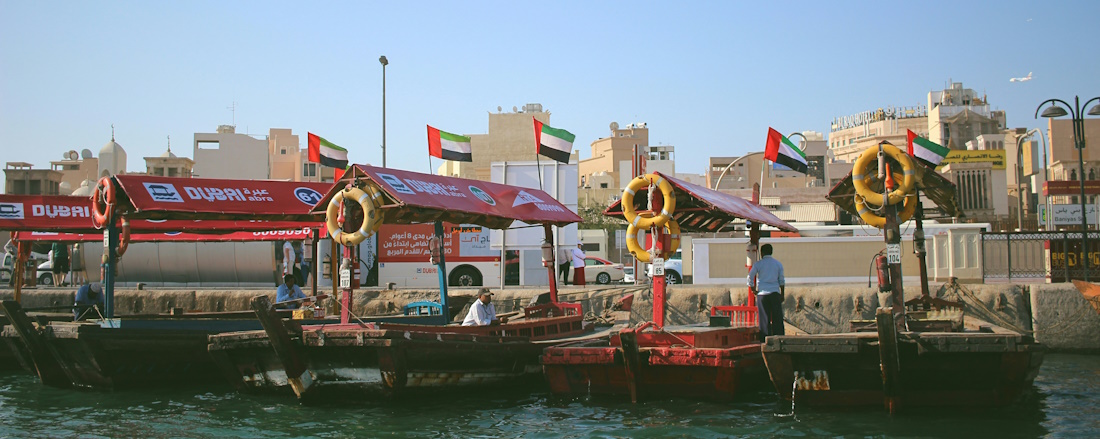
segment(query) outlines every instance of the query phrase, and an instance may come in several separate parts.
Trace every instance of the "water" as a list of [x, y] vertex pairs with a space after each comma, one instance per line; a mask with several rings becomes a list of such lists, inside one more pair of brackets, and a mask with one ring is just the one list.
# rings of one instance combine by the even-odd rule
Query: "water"
[[781, 416], [790, 413], [790, 403], [778, 402], [774, 394], [760, 393], [736, 403], [713, 403], [682, 400], [663, 400], [632, 404], [611, 398], [558, 398], [541, 391], [531, 394], [444, 395], [433, 401], [417, 400], [325, 407], [301, 407], [292, 398], [258, 397], [217, 389], [103, 393], [60, 390], [43, 386], [27, 373], [0, 374], [0, 437], [119, 437], [170, 438], [239, 437], [248, 438], [313, 437], [441, 437], [448, 438], [507, 437], [545, 438], [630, 437], [742, 437], [751, 436], [824, 437], [1100, 437], [1100, 356], [1048, 355], [1028, 399], [1013, 407], [994, 410], [922, 410], [891, 416], [881, 410], [829, 411], [798, 407], [794, 417]]

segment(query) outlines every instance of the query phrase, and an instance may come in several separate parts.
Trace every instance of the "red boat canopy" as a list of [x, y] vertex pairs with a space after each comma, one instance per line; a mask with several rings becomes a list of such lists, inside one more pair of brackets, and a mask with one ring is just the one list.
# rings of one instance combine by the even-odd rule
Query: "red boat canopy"
[[[433, 222], [438, 220], [455, 224], [474, 224], [496, 229], [506, 229], [516, 220], [529, 224], [544, 224], [562, 226], [582, 221], [578, 215], [541, 190], [481, 181], [419, 173], [389, 168], [355, 165], [328, 192], [313, 209], [314, 214], [324, 214], [332, 197], [350, 181], [365, 179], [376, 182], [385, 194], [386, 224], [408, 224]], [[390, 214], [390, 209], [399, 209], [400, 214]]]
[[293, 221], [308, 223], [310, 227], [319, 227], [320, 223], [308, 212], [321, 198], [322, 193], [330, 188], [330, 183], [188, 178], [166, 177], [139, 175], [119, 175], [114, 177], [120, 187], [117, 194], [118, 203], [125, 217], [132, 219], [199, 219]]
[[[67, 233], [97, 235], [102, 239], [102, 232], [93, 226], [90, 199], [82, 196], [0, 195], [0, 230], [19, 232]], [[317, 228], [322, 225], [314, 216], [307, 216], [308, 221], [207, 220], [158, 220], [154, 219], [142, 220], [131, 220], [131, 233], [142, 233], [171, 234], [175, 236], [182, 236], [204, 234], [223, 234], [235, 232], [252, 232], [298, 230], [306, 228]], [[197, 240], [217, 240], [222, 238], [196, 236]], [[19, 236], [32, 236], [27, 233]], [[180, 235], [184, 231], [189, 233]]]
[[[673, 216], [683, 232], [716, 232], [735, 219], [743, 219], [756, 223], [769, 225], [784, 231], [797, 232], [797, 229], [779, 218], [766, 209], [742, 198], [693, 184], [664, 174], [660, 172], [655, 173], [671, 183], [676, 195], [676, 206]], [[603, 214], [625, 220], [620, 206], [621, 200], [614, 202]], [[634, 199], [636, 211], [647, 210], [647, 197], [637, 195]]]

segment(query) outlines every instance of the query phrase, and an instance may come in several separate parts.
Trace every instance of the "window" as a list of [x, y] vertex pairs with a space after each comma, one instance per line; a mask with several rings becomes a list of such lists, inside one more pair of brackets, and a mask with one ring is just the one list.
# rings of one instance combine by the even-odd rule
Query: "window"
[[317, 174], [316, 167], [316, 163], [304, 163], [303, 166], [302, 177], [315, 177]]
[[220, 141], [197, 141], [196, 144], [199, 149], [220, 149]]
[[601, 189], [605, 189], [608, 188], [608, 183], [600, 183], [600, 187]]
[[174, 177], [178, 176], [178, 168], [169, 168], [167, 171], [169, 177]]
[[287, 150], [284, 146], [283, 148], [281, 148], [280, 153], [281, 155], [285, 155], [287, 154]]
[[1076, 181], [1077, 179], [1077, 173], [1075, 169], [1070, 171], [1070, 180]]

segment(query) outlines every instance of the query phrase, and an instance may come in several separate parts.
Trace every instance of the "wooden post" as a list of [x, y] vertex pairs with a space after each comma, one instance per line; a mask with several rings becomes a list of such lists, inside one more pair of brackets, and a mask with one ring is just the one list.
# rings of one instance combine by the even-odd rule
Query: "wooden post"
[[883, 308], [879, 308], [876, 314], [876, 320], [879, 344], [880, 362], [882, 376], [885, 408], [892, 414], [896, 413], [900, 408], [901, 387], [900, 370], [896, 325], [894, 321], [894, 316], [890, 310]]
[[918, 258], [921, 283], [921, 294], [926, 304], [930, 295], [929, 291], [926, 258], [927, 254], [926, 247], [926, 241], [923, 229], [923, 207], [919, 197], [919, 190], [916, 194], [917, 200], [917, 204], [915, 216], [916, 225], [913, 239], [915, 251]]
[[272, 346], [283, 365], [290, 385], [300, 399], [304, 397], [312, 383], [312, 377], [299, 353], [293, 344], [290, 335], [267, 296], [256, 296], [250, 301], [250, 305], [265, 331]]
[[639, 347], [637, 341], [637, 334], [632, 330], [626, 329], [619, 334], [627, 383], [632, 403], [636, 403], [638, 399], [637, 385], [637, 381], [640, 365]]
[[[895, 261], [888, 264], [891, 284], [891, 309], [893, 316], [893, 321], [896, 327], [896, 331], [901, 332], [906, 330], [902, 268], [900, 261]], [[885, 206], [885, 221], [884, 233], [889, 255], [891, 246], [895, 246], [900, 257], [900, 229], [897, 216], [897, 204]]]

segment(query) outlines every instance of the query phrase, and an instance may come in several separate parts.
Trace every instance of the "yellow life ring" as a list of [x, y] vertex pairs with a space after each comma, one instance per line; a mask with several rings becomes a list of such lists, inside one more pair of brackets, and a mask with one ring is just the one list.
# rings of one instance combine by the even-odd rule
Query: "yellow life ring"
[[[864, 151], [854, 163], [852, 177], [855, 190], [867, 203], [883, 206], [883, 195], [869, 188], [867, 180], [871, 177], [867, 173], [869, 164], [877, 161], [878, 148], [872, 147]], [[882, 144], [883, 152], [892, 158], [903, 167], [903, 179], [901, 185], [888, 195], [889, 204], [893, 205], [903, 201], [914, 188], [915, 178], [912, 162], [908, 155], [893, 145], [887, 144]]]
[[[672, 214], [675, 210], [676, 199], [671, 183], [656, 174], [648, 174], [634, 178], [623, 192], [621, 206], [624, 217], [631, 225], [641, 229], [648, 229], [654, 226], [662, 226], [671, 219]], [[636, 212], [633, 203], [636, 192], [651, 185], [656, 184], [663, 196], [663, 206], [659, 215], [648, 218]]]
[[367, 184], [366, 186], [367, 192], [371, 199], [372, 203], [376, 209], [377, 215], [377, 219], [373, 224], [371, 231], [377, 233], [384, 222], [385, 210], [380, 209], [384, 203], [382, 196], [382, 190], [373, 184]]
[[[857, 195], [855, 198], [855, 206], [861, 218], [865, 222], [869, 225], [878, 228], [884, 228], [886, 221], [885, 217], [877, 215], [867, 207], [863, 198]], [[916, 195], [911, 197], [906, 197], [902, 209], [898, 214], [898, 222], [902, 223], [910, 219], [915, 212], [917, 205]]]
[[[638, 233], [642, 229], [630, 224], [627, 229], [626, 244], [629, 252], [639, 261], [645, 263], [652, 262], [651, 254], [639, 244], [637, 239]], [[677, 222], [673, 219], [668, 221], [663, 227], [667, 228], [666, 233], [671, 236], [670, 248], [665, 250], [662, 254], [663, 259], [669, 257], [679, 248], [680, 242], [680, 228]], [[639, 216], [654, 216], [649, 212], [643, 212]]]
[[[368, 194], [358, 187], [351, 187], [338, 192], [332, 198], [326, 211], [326, 224], [327, 230], [332, 239], [344, 246], [355, 246], [362, 242], [380, 226], [381, 220], [374, 203]], [[344, 233], [337, 221], [343, 202], [345, 198], [357, 201], [363, 210], [364, 216], [363, 222], [359, 230], [352, 233]]]

